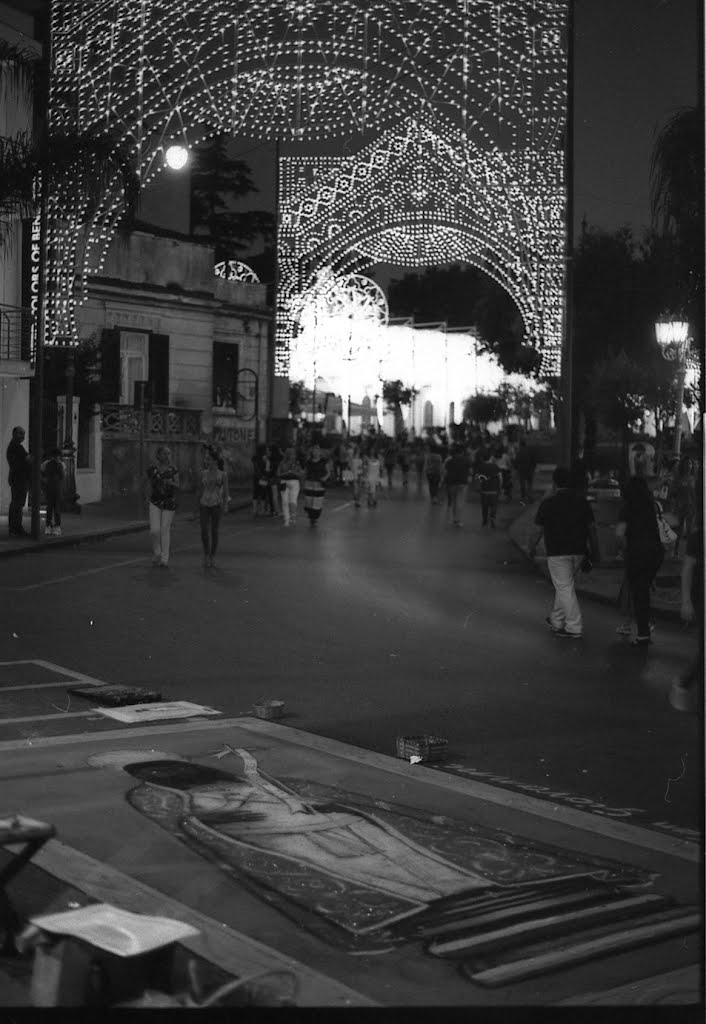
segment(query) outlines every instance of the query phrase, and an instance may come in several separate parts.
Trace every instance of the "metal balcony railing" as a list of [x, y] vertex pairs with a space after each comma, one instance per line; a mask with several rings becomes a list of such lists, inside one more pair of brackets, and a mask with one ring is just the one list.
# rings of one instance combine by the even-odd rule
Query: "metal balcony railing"
[[31, 335], [33, 316], [30, 309], [0, 303], [0, 360], [31, 361]]

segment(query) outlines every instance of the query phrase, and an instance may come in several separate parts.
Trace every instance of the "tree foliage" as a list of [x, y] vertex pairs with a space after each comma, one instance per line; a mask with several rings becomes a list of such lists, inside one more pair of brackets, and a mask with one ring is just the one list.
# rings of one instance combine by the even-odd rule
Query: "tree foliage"
[[394, 413], [395, 431], [395, 437], [400, 436], [404, 431], [404, 420], [401, 407], [409, 405], [418, 392], [416, 388], [406, 385], [399, 379], [387, 380], [382, 382], [382, 396], [387, 409]]
[[392, 280], [388, 298], [392, 317], [411, 316], [418, 322], [446, 322], [449, 327], [474, 327], [481, 338], [481, 350], [491, 352], [507, 372], [519, 372], [529, 375], [537, 372], [540, 361], [539, 352], [524, 343], [524, 324], [514, 301], [504, 289], [478, 267], [459, 264], [429, 268], [422, 273], [407, 274], [400, 280]]
[[238, 200], [259, 191], [252, 178], [251, 168], [244, 160], [229, 158], [225, 138], [213, 138], [195, 152], [194, 165], [191, 178], [191, 230], [193, 235], [213, 245], [216, 260], [226, 260], [248, 248], [259, 238], [263, 238], [266, 249], [274, 243], [275, 219], [271, 212], [262, 210], [238, 211], [233, 208]]
[[482, 393], [470, 397], [464, 402], [463, 411], [463, 418], [484, 428], [491, 422], [502, 420], [505, 416], [507, 411], [506, 402], [500, 394], [492, 394]]

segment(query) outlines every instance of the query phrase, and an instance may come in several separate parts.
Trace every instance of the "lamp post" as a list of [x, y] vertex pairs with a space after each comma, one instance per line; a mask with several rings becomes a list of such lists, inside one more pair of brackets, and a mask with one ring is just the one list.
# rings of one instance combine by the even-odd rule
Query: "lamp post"
[[686, 364], [689, 341], [689, 323], [676, 317], [663, 316], [655, 324], [656, 338], [665, 359], [676, 363], [677, 377], [676, 411], [675, 420], [674, 453], [678, 458], [680, 453], [681, 441], [682, 412], [686, 371]]

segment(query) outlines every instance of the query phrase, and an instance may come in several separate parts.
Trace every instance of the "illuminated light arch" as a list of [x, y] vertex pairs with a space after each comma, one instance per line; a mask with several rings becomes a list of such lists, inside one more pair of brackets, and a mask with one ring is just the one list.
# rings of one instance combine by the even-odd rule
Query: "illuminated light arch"
[[[54, 0], [51, 7], [54, 72], [50, 108], [53, 128], [105, 132], [131, 149], [143, 187], [163, 170], [165, 150], [174, 143], [189, 148], [213, 136], [226, 133], [294, 142], [351, 141], [395, 133], [407, 161], [410, 199], [422, 205], [430, 194], [425, 168], [429, 155], [397, 130], [406, 117], [423, 126], [455, 153], [447, 167], [464, 168], [480, 189], [485, 179], [472, 176], [477, 165], [488, 176], [487, 195], [505, 221], [508, 209], [528, 223], [489, 232], [493, 267], [525, 305], [521, 310], [531, 341], [546, 350], [545, 369], [559, 364], [553, 320], [543, 307], [557, 299], [531, 262], [539, 244], [527, 244], [534, 223], [554, 226], [545, 239], [547, 260], [555, 268], [564, 243], [563, 222], [553, 212], [564, 207], [561, 142], [566, 112], [566, 27], [568, 0], [368, 0], [97, 0]], [[70, 193], [53, 197], [47, 341], [78, 340], [74, 302], [86, 299], [88, 276], [99, 273], [122, 211], [117, 183], [94, 211]], [[413, 266], [450, 259], [431, 240], [431, 227], [448, 228], [447, 241], [465, 239], [471, 261], [480, 260], [482, 218], [460, 225], [452, 218], [425, 218], [399, 201], [400, 221], [371, 223], [369, 234], [357, 231], [358, 244], [365, 247], [385, 229], [388, 243]], [[336, 273], [356, 263], [343, 249], [344, 234], [334, 252]], [[286, 370], [286, 334], [278, 334], [278, 372]], [[354, 172], [375, 179], [379, 168], [359, 165]], [[285, 266], [286, 274], [309, 281], [309, 272]], [[526, 264], [503, 272], [501, 264], [519, 260]], [[515, 237], [524, 241], [520, 255], [509, 246]], [[288, 317], [289, 294], [277, 303]], [[530, 275], [527, 290], [518, 284], [523, 274]], [[312, 252], [313, 263], [321, 265], [323, 256]]]
[[235, 260], [219, 261], [214, 266], [214, 273], [216, 277], [227, 280], [248, 283], [259, 283], [259, 277], [252, 268], [242, 261]]
[[[541, 350], [544, 375], [559, 373], [563, 317], [563, 239], [562, 160], [560, 154], [546, 155], [543, 163], [528, 160], [526, 154], [484, 152], [459, 136], [440, 138], [430, 126], [411, 118], [351, 158], [283, 159], [280, 192], [280, 279], [275, 372], [286, 377], [288, 352], [296, 326], [300, 299], [323, 269], [330, 266], [339, 274], [378, 263], [415, 267], [462, 261], [477, 265], [497, 281], [513, 298], [524, 321], [527, 342]], [[426, 160], [410, 159], [410, 152], [426, 155]]]
[[381, 360], [386, 360], [390, 354], [390, 339], [386, 328], [389, 322], [389, 311], [385, 294], [381, 287], [369, 277], [356, 273], [338, 276], [324, 269], [317, 276], [312, 286], [299, 297], [297, 327], [290, 351], [290, 372], [292, 380], [304, 380], [315, 390], [320, 377], [342, 395], [343, 407], [347, 409], [352, 393], [363, 389], [367, 382], [375, 377]]

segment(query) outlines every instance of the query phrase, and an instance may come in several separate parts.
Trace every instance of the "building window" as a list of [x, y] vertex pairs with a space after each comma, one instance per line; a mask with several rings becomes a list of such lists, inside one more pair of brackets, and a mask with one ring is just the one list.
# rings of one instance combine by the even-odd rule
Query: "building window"
[[239, 346], [235, 344], [222, 342], [213, 342], [213, 406], [235, 409], [237, 401], [236, 388], [239, 365]]
[[122, 331], [120, 335], [120, 403], [133, 405], [136, 382], [148, 379], [148, 369], [149, 337], [147, 333], [143, 333]]

